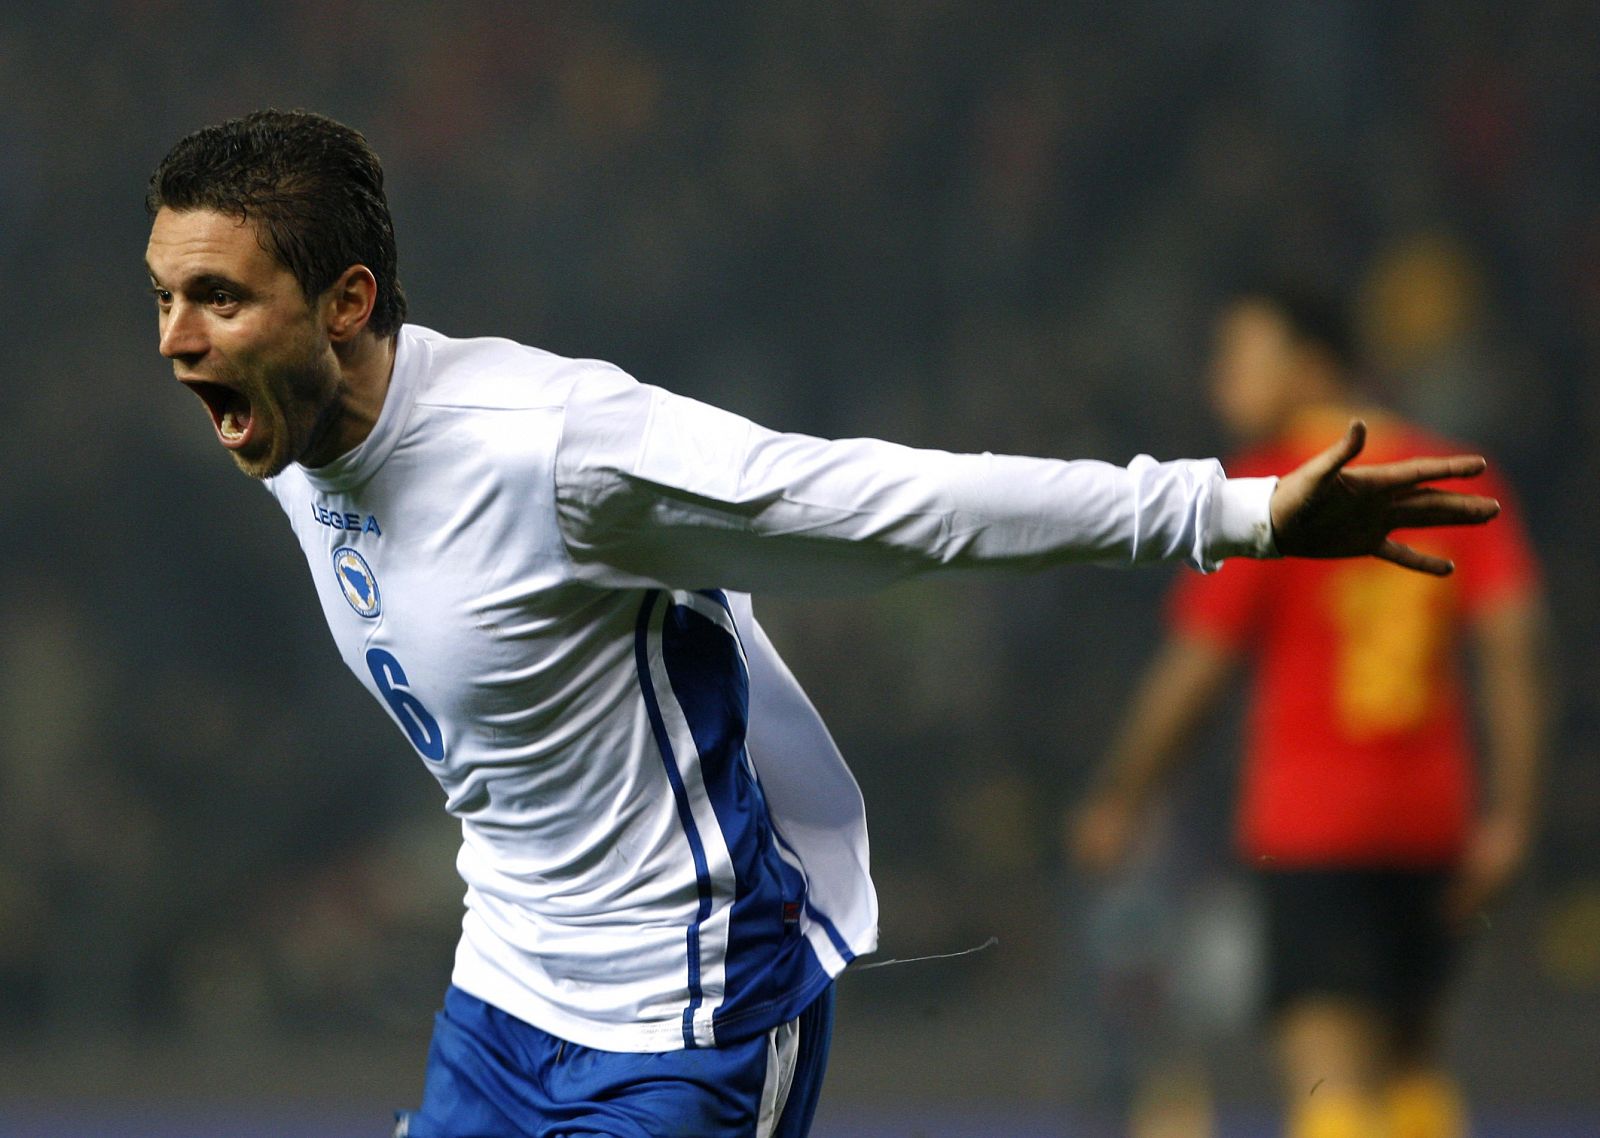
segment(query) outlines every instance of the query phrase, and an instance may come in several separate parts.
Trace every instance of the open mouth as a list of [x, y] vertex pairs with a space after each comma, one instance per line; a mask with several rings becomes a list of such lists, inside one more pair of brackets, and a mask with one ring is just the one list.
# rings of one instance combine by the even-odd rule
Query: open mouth
[[242, 393], [223, 384], [205, 380], [187, 379], [182, 381], [205, 403], [219, 438], [224, 446], [235, 449], [244, 445], [249, 439], [253, 422], [253, 411], [249, 398]]

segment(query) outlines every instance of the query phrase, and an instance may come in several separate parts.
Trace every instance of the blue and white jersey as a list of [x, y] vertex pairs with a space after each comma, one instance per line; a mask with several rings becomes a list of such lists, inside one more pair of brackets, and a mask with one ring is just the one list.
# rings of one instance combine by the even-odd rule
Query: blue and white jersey
[[1207, 569], [1228, 555], [1270, 556], [1269, 480], [1227, 480], [1216, 462], [1106, 464], [920, 451], [874, 440], [829, 441], [768, 431], [735, 415], [640, 384], [606, 363], [570, 360], [501, 339], [457, 340], [409, 324], [400, 332], [389, 390], [376, 428], [357, 448], [321, 469], [292, 466], [269, 483], [301, 542], [338, 649], [353, 672], [386, 707], [442, 787], [464, 836], [457, 864], [468, 891], [453, 983], [531, 1024], [590, 1048], [652, 1052], [745, 1039], [793, 1018], [849, 961], [876, 948], [876, 908], [860, 792], [816, 712], [752, 616], [749, 592], [860, 589], [939, 567], [1179, 559]]

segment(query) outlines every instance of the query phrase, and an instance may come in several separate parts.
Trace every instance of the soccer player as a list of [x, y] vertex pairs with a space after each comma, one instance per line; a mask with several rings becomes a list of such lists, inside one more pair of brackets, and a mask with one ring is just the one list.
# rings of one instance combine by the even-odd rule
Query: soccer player
[[812, 1118], [830, 1039], [833, 978], [877, 943], [861, 796], [817, 715], [752, 616], [750, 591], [861, 588], [940, 568], [1176, 559], [1210, 570], [1224, 557], [1375, 555], [1432, 575], [1449, 571], [1445, 560], [1388, 538], [1392, 528], [1487, 521], [1495, 502], [1423, 485], [1483, 468], [1471, 456], [1351, 469], [1364, 438], [1361, 424], [1285, 478], [1227, 479], [1216, 462], [1107, 464], [917, 451], [874, 440], [828, 441], [767, 430], [729, 413], [640, 384], [608, 363], [568, 359], [502, 339], [456, 339], [407, 323], [380, 164], [359, 133], [317, 114], [265, 111], [198, 131], [177, 143], [150, 179], [148, 264], [163, 355], [207, 409], [219, 443], [279, 500], [309, 563], [325, 616], [345, 662], [388, 711], [442, 786], [463, 833], [458, 868], [468, 887], [462, 938], [430, 1050], [421, 1109], [399, 1119], [400, 1135], [804, 1135]]
[[[1254, 680], [1238, 820], [1238, 843], [1262, 888], [1267, 934], [1267, 994], [1294, 1138], [1449, 1138], [1463, 1133], [1458, 1095], [1439, 1071], [1436, 1031], [1440, 999], [1464, 924], [1502, 890], [1524, 859], [1533, 829], [1544, 699], [1537, 662], [1541, 603], [1533, 559], [1515, 515], [1503, 515], [1494, 527], [1434, 531], [1416, 544], [1458, 565], [1448, 581], [1401, 573], [1377, 562], [1240, 563], [1217, 575], [1180, 579], [1170, 599], [1170, 633], [1137, 688], [1098, 787], [1076, 818], [1075, 844], [1084, 864], [1107, 871], [1129, 851], [1150, 803], [1239, 661], [1249, 662]], [[1352, 337], [1335, 302], [1289, 287], [1242, 294], [1221, 315], [1211, 394], [1224, 425], [1254, 445], [1228, 469], [1248, 475], [1291, 465], [1317, 449], [1314, 440], [1358, 411], [1351, 380]], [[1468, 705], [1455, 658], [1463, 637], [1479, 649], [1489, 777], [1485, 801], [1475, 810]], [[1368, 409], [1369, 455], [1393, 460], [1446, 445], [1405, 422]], [[1482, 485], [1504, 501], [1505, 490], [1490, 476]]]

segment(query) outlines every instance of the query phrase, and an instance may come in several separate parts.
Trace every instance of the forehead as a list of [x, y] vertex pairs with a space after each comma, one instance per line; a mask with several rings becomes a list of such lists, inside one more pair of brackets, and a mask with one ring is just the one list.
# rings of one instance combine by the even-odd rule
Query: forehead
[[173, 283], [182, 278], [202, 274], [223, 275], [245, 280], [262, 281], [289, 271], [263, 248], [254, 225], [236, 216], [206, 209], [178, 211], [162, 207], [153, 220], [147, 251], [147, 265], [153, 275]]

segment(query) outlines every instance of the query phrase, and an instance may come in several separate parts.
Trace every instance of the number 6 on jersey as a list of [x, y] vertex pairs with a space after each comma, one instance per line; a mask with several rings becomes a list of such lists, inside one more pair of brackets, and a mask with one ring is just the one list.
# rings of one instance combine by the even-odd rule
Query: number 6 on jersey
[[380, 648], [371, 648], [366, 654], [366, 662], [382, 697], [388, 704], [402, 728], [418, 751], [429, 760], [442, 761], [445, 753], [443, 734], [438, 722], [407, 686], [407, 677], [398, 660], [389, 652]]

